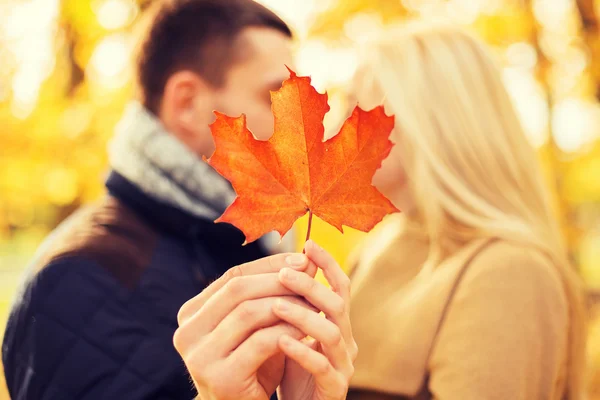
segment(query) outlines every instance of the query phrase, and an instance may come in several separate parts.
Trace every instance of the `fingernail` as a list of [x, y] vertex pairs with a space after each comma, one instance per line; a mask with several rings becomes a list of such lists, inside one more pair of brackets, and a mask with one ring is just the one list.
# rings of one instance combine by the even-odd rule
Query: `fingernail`
[[283, 268], [280, 272], [281, 275], [285, 280], [290, 281], [294, 281], [296, 278], [294, 271], [288, 268]]
[[318, 251], [322, 250], [319, 245], [316, 244], [313, 240], [309, 240], [307, 243], [307, 247], [312, 249], [316, 251]]
[[288, 265], [296, 268], [305, 266], [307, 260], [305, 255], [303, 254], [293, 254], [288, 256], [285, 260]]
[[276, 306], [279, 311], [286, 312], [289, 310], [289, 305], [285, 300], [279, 299], [278, 299], [276, 303]]

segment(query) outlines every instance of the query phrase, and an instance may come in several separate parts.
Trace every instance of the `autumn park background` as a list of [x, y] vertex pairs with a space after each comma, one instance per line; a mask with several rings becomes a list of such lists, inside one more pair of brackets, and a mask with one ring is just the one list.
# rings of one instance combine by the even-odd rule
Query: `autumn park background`
[[[357, 56], [350, 45], [391, 24], [400, 23], [413, 15], [428, 18], [448, 17], [472, 29], [491, 46], [503, 67], [503, 77], [528, 134], [539, 151], [549, 185], [555, 194], [556, 213], [562, 224], [573, 260], [588, 285], [593, 315], [596, 300], [600, 303], [600, 102], [600, 0], [261, 0], [291, 24], [297, 35], [297, 69], [300, 74], [311, 74], [316, 88], [329, 91], [332, 110], [325, 120], [331, 132], [348, 110], [345, 93], [357, 64]], [[0, 5], [0, 326], [4, 325], [8, 308], [28, 259], [45, 235], [76, 208], [101, 196], [107, 163], [105, 146], [132, 90], [128, 61], [132, 44], [131, 28], [148, 0], [1, 0]], [[362, 233], [350, 231], [343, 236], [317, 221], [312, 236], [343, 262], [352, 246], [360, 240]], [[599, 322], [592, 324], [589, 349], [592, 398], [600, 398], [600, 326]], [[306, 219], [297, 225], [298, 232], [305, 232]], [[0, 382], [0, 399], [8, 398]]]

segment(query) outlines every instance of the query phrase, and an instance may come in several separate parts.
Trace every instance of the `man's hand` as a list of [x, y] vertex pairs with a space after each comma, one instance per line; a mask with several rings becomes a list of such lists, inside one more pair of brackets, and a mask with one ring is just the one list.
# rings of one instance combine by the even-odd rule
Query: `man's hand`
[[312, 279], [317, 269], [303, 254], [282, 254], [265, 258], [233, 268], [195, 297], [183, 305], [178, 316], [179, 327], [174, 336], [174, 345], [182, 357], [196, 385], [202, 400], [216, 399], [220, 400], [231, 399], [266, 400], [274, 393], [283, 376], [285, 358], [278, 345], [283, 335], [299, 340], [306, 336], [302, 331], [283, 321], [272, 311], [278, 298], [284, 297], [289, 303], [299, 307], [311, 309], [304, 301], [280, 283], [279, 271], [286, 266]]

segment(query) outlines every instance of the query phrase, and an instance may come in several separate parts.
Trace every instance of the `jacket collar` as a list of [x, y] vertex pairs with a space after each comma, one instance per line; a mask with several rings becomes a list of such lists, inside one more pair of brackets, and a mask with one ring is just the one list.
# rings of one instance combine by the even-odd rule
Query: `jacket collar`
[[185, 237], [198, 240], [207, 237], [218, 239], [241, 246], [245, 239], [243, 233], [232, 225], [224, 223], [215, 223], [211, 220], [199, 217], [149, 196], [141, 191], [137, 186], [115, 171], [111, 171], [106, 181], [106, 186], [110, 195], [118, 199], [148, 222], [159, 230], [178, 237]]

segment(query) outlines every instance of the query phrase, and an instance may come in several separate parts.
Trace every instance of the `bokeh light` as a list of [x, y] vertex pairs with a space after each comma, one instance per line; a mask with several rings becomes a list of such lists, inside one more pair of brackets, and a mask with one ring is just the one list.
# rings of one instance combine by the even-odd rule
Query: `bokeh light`
[[59, 4], [58, 0], [30, 0], [21, 2], [13, 2], [5, 8], [6, 13], [0, 26], [2, 41], [14, 63], [15, 70], [12, 79], [12, 86], [13, 102], [11, 108], [14, 116], [21, 119], [26, 118], [35, 108], [38, 98], [40, 87], [53, 70], [55, 61], [55, 55], [54, 38], [57, 27]]
[[568, 153], [577, 151], [581, 149], [586, 145], [597, 139], [600, 127], [600, 106], [596, 103], [574, 98], [568, 98], [555, 105], [552, 120], [552, 133], [557, 146], [563, 151]]
[[503, 80], [511, 98], [524, 129], [533, 145], [539, 148], [546, 143], [548, 139], [548, 128], [549, 108], [544, 89], [536, 79], [532, 71], [526, 68], [508, 67], [503, 70]]
[[104, 28], [108, 30], [115, 30], [128, 26], [135, 18], [139, 10], [138, 5], [131, 0], [102, 0], [95, 2], [92, 6], [97, 16], [99, 24]]
[[106, 37], [98, 43], [93, 52], [86, 71], [89, 80], [96, 84], [108, 89], [114, 89], [122, 86], [128, 81], [130, 69], [129, 70], [132, 41], [129, 36], [122, 33], [118, 33]]

